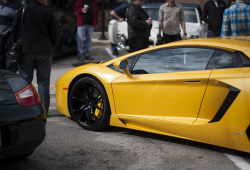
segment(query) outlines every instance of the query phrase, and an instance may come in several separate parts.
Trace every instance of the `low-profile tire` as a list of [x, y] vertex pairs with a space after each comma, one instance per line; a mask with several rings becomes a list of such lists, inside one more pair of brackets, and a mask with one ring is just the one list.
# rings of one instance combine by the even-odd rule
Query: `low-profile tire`
[[90, 77], [83, 77], [79, 79], [78, 79], [73, 85], [69, 93], [69, 110], [71, 115], [76, 122], [83, 128], [88, 130], [97, 131], [102, 130], [109, 126], [110, 118], [110, 108], [108, 98], [105, 90], [101, 82], [98, 80], [94, 78]]

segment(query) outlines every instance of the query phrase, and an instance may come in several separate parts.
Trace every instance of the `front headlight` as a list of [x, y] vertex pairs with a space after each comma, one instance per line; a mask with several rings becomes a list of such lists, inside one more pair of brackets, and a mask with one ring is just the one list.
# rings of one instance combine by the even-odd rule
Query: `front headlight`
[[126, 39], [124, 34], [118, 34], [117, 37], [118, 41], [117, 46], [118, 50], [125, 49], [125, 43]]

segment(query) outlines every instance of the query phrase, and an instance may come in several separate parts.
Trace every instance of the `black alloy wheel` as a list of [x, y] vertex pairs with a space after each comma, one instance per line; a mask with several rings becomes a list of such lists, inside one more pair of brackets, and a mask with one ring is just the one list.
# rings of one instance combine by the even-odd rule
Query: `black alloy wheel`
[[73, 85], [70, 91], [69, 98], [69, 109], [71, 114], [73, 118], [79, 125], [85, 129], [95, 131], [101, 130], [105, 128], [109, 125], [110, 119], [110, 108], [107, 95], [105, 90], [103, 86], [99, 81], [94, 78], [90, 77], [83, 77], [79, 79], [73, 84]]

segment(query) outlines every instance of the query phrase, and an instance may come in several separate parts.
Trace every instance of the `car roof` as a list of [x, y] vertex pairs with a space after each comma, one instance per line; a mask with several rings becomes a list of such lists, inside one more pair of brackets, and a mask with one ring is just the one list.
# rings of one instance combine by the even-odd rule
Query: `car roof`
[[191, 47], [201, 47], [216, 48], [228, 50], [233, 51], [240, 51], [246, 54], [250, 59], [250, 36], [234, 36], [230, 37], [226, 37], [220, 38], [222, 37], [213, 38], [193, 39], [183, 40], [170, 43], [152, 47], [150, 48], [145, 49], [132, 53], [130, 53], [104, 63], [102, 64], [107, 65], [114, 63], [114, 62], [131, 56], [135, 56], [137, 54], [145, 52], [152, 51], [164, 48], [168, 48], [181, 47], [181, 46], [186, 47], [190, 46]]
[[171, 43], [168, 45], [175, 46], [196, 46], [200, 46], [218, 48], [231, 50], [238, 51], [246, 51], [250, 50], [250, 36], [233, 36], [231, 37], [222, 37], [212, 38], [196, 39], [192, 39], [180, 41], [177, 41], [173, 43]]

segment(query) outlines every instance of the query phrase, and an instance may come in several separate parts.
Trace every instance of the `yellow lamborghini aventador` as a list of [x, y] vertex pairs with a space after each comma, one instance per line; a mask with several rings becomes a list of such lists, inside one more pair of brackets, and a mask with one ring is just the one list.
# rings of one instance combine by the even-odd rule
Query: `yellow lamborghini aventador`
[[63, 75], [56, 83], [56, 88], [57, 110], [65, 115], [73, 118], [84, 129], [96, 131], [103, 129], [110, 125], [115, 126], [134, 129], [192, 140], [238, 150], [250, 153], [250, 37], [229, 37], [224, 39], [218, 38], [186, 40], [154, 47], [143, 50], [120, 57], [104, 63], [96, 64], [89, 64], [75, 68]]

